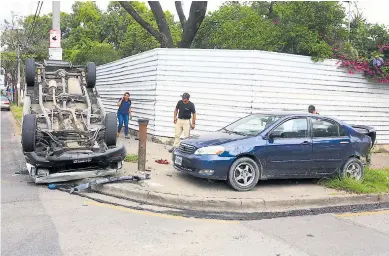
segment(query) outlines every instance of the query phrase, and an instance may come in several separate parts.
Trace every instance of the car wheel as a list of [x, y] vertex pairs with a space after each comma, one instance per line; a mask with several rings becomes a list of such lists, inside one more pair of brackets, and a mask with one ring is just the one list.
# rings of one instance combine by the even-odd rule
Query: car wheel
[[343, 167], [341, 175], [341, 178], [350, 178], [356, 180], [362, 180], [364, 176], [364, 167], [362, 163], [359, 159], [355, 158], [350, 158], [345, 164]]
[[105, 117], [105, 121], [104, 123], [106, 131], [105, 132], [105, 142], [107, 146], [116, 146], [117, 138], [117, 117], [115, 113], [107, 113]]
[[35, 84], [35, 78], [36, 68], [35, 61], [32, 59], [26, 59], [25, 64], [25, 79], [28, 87], [33, 87]]
[[229, 171], [228, 176], [228, 182], [230, 186], [234, 189], [238, 191], [246, 191], [250, 190], [255, 187], [259, 180], [260, 172], [258, 166], [256, 162], [250, 158], [243, 157], [236, 160], [232, 165]]
[[23, 117], [22, 130], [22, 148], [24, 152], [31, 152], [35, 151], [36, 145], [36, 134], [37, 122], [37, 118], [35, 114], [28, 114]]
[[87, 65], [87, 87], [90, 88], [94, 88], [96, 83], [96, 66], [94, 62], [89, 62]]

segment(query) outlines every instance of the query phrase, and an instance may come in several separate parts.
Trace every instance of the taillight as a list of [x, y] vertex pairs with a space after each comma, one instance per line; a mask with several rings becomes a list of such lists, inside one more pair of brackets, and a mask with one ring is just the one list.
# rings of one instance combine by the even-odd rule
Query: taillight
[[5, 102], [3, 103], [9, 105], [9, 102]]

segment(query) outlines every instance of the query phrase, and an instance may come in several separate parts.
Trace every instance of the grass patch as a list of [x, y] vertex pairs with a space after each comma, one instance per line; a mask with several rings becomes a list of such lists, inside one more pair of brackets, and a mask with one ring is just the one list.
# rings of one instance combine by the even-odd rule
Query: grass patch
[[13, 114], [17, 120], [21, 122], [22, 121], [23, 113], [23, 106], [18, 107], [17, 104], [12, 104], [11, 106], [11, 110], [13, 113]]
[[126, 156], [124, 160], [126, 162], [136, 163], [138, 160], [138, 155], [132, 154], [131, 155], [129, 154], [127, 155]]
[[365, 169], [365, 178], [361, 181], [356, 181], [349, 178], [341, 180], [339, 178], [335, 178], [330, 180], [323, 181], [323, 185], [327, 187], [339, 190], [343, 190], [348, 192], [359, 193], [389, 193], [389, 168], [385, 169]]

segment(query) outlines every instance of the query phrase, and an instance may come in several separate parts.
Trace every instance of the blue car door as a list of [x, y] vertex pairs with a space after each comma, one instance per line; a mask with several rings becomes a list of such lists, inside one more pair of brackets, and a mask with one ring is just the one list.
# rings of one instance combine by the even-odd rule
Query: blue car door
[[329, 174], [335, 172], [339, 167], [340, 169], [342, 165], [349, 156], [352, 150], [351, 141], [349, 137], [346, 133], [343, 127], [333, 120], [317, 117], [311, 119], [312, 126], [313, 148], [314, 161], [313, 168], [313, 172], [319, 174]]
[[305, 176], [309, 174], [312, 161], [312, 154], [313, 150], [312, 143], [312, 139], [310, 136], [308, 121], [307, 117], [300, 117], [287, 120], [278, 126], [269, 133], [269, 138], [266, 146], [261, 153], [265, 161], [264, 176], [269, 178], [274, 177], [288, 177]]

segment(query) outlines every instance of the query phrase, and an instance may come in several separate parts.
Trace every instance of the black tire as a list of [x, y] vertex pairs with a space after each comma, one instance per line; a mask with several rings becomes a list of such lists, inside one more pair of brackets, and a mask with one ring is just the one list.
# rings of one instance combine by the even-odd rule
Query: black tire
[[22, 132], [22, 148], [24, 152], [31, 152], [35, 151], [36, 145], [36, 134], [37, 122], [37, 118], [35, 114], [28, 114], [23, 117]]
[[353, 158], [348, 159], [342, 168], [340, 175], [340, 179], [349, 178], [357, 180], [362, 180], [364, 177], [364, 166], [360, 160], [356, 158], [353, 157]]
[[35, 84], [35, 80], [36, 68], [35, 61], [32, 59], [26, 59], [25, 64], [25, 79], [28, 87], [33, 87]]
[[105, 134], [105, 142], [107, 146], [116, 146], [117, 138], [117, 117], [115, 113], [106, 113], [104, 123], [106, 131]]
[[[228, 173], [228, 182], [230, 186], [234, 189], [238, 191], [246, 191], [250, 190], [256, 186], [258, 182], [260, 175], [260, 171], [258, 166], [256, 162], [250, 158], [246, 157], [241, 157], [243, 158], [238, 158], [232, 165]], [[246, 168], [247, 165], [251, 170], [250, 172], [247, 168], [247, 173], [243, 175], [251, 174], [253, 176], [247, 178], [246, 181], [251, 183], [245, 185], [238, 181], [237, 175], [238, 169], [237, 171], [237, 167]], [[242, 178], [241, 181], [244, 181], [244, 178]]]
[[87, 76], [86, 74], [87, 86], [89, 88], [94, 88], [96, 83], [96, 66], [94, 62], [91, 62], [87, 63]]

